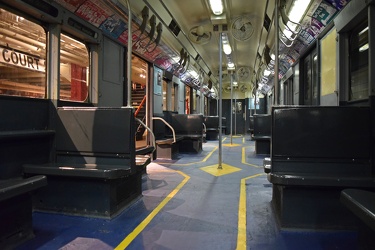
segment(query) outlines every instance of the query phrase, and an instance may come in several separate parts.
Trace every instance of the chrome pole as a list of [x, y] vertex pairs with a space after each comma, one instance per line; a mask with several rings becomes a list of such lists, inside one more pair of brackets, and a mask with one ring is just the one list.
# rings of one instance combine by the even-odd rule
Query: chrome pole
[[222, 169], [222, 33], [220, 33], [219, 38], [219, 92], [219, 106], [218, 110], [219, 120], [219, 150], [218, 169]]
[[232, 134], [233, 128], [233, 72], [231, 72], [230, 82], [231, 90], [231, 97], [230, 114], [230, 142], [232, 145], [232, 136], [233, 132]]
[[132, 107], [132, 99], [131, 101], [132, 95], [131, 96], [132, 87], [131, 81], [132, 71], [132, 24], [132, 15], [129, 0], [127, 0], [126, 3], [127, 3], [128, 13], [128, 32], [127, 51], [127, 107]]
[[204, 108], [204, 100], [203, 89], [203, 85], [204, 77], [202, 72], [201, 71], [199, 76], [200, 84], [200, 112], [203, 116], [205, 115]]
[[275, 0], [275, 59], [274, 78], [274, 101], [274, 105], [278, 105], [279, 103], [279, 0]]

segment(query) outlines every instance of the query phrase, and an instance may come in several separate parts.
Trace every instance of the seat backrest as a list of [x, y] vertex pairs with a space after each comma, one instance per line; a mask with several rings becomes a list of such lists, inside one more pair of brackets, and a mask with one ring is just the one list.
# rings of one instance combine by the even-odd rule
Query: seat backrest
[[370, 124], [370, 111], [368, 107], [323, 107], [304, 107], [282, 108], [274, 108], [272, 116], [272, 156], [283, 157], [316, 158], [334, 158], [347, 159], [370, 158], [371, 141]]
[[271, 136], [271, 115], [269, 114], [257, 114], [253, 116], [254, 118], [254, 136]]
[[56, 127], [56, 148], [58, 151], [75, 152], [83, 152], [97, 154], [132, 154], [135, 150], [135, 128], [134, 112], [132, 108], [108, 108], [86, 107], [82, 108], [70, 107], [64, 107], [57, 110], [58, 117]]
[[[157, 119], [153, 119], [153, 131], [155, 138], [155, 140], [160, 140], [164, 138], [165, 138], [166, 134], [171, 134], [171, 132], [166, 132], [171, 129], [168, 128], [167, 130], [165, 123], [162, 121]], [[152, 116], [161, 118], [165, 120], [164, 115], [165, 114], [156, 113]]]
[[213, 128], [218, 129], [219, 127], [219, 117], [217, 116], [205, 116], [204, 118], [204, 122], [206, 126], [206, 128]]
[[199, 114], [173, 114], [172, 116], [172, 120], [171, 124], [172, 126], [175, 130], [176, 134], [181, 135], [203, 135], [203, 115]]

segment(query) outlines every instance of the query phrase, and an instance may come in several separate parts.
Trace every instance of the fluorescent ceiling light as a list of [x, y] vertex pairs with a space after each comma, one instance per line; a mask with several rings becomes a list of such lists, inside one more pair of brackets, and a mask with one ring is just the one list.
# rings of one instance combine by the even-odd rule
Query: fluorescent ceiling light
[[368, 25], [366, 28], [362, 30], [359, 34], [359, 36], [363, 35], [367, 30], [368, 32]]
[[234, 63], [233, 62], [229, 62], [227, 65], [228, 68], [234, 68]]
[[194, 70], [190, 70], [189, 72], [192, 77], [194, 78], [198, 78], [199, 76]]
[[311, 0], [310, 1], [304, 0], [294, 0], [289, 11], [288, 16], [288, 17], [290, 21], [288, 21], [287, 26], [292, 30], [288, 30], [286, 27], [283, 32], [288, 39], [289, 39], [293, 36], [293, 32], [297, 30], [296, 29], [297, 25], [294, 23], [300, 23], [305, 13], [310, 4]]
[[264, 76], [267, 77], [270, 75], [271, 71], [270, 71], [266, 69], [265, 69], [263, 73]]
[[292, 5], [289, 12], [288, 16], [291, 21], [298, 23], [300, 22], [307, 9], [310, 4], [311, 0], [310, 1], [304, 0], [295, 0]]
[[230, 55], [232, 51], [231, 46], [230, 47], [229, 43], [223, 43], [223, 50], [226, 55]]
[[367, 42], [366, 44], [360, 47], [359, 50], [361, 52], [365, 51], [369, 48], [369, 44]]
[[174, 62], [178, 62], [180, 59], [180, 57], [178, 56], [174, 57], [172, 57], [172, 59]]
[[214, 15], [221, 15], [223, 12], [223, 5], [222, 0], [209, 0], [210, 7]]

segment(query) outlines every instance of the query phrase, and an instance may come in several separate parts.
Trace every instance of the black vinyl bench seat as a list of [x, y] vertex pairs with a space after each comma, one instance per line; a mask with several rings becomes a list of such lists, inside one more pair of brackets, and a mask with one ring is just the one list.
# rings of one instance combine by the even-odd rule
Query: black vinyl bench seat
[[157, 148], [156, 153], [156, 159], [165, 159], [172, 160], [179, 152], [198, 153], [202, 151], [203, 136], [204, 132], [203, 129], [204, 125], [203, 120], [203, 115], [191, 114], [186, 114], [167, 113], [163, 114], [154, 114], [153, 121], [153, 129], [155, 136]]
[[0, 232], [0, 249], [11, 249], [25, 241], [34, 237], [32, 225], [32, 202], [31, 193], [44, 186], [47, 185], [47, 181], [46, 176], [37, 175], [26, 179], [16, 178], [8, 179], [0, 181], [0, 219], [1, 223]]
[[[202, 134], [178, 134], [176, 137], [176, 142], [177, 140], [192, 139], [200, 139], [202, 138]], [[177, 139], [178, 138], [180, 139]]]
[[204, 119], [203, 115], [199, 114], [172, 114], [171, 119], [171, 125], [174, 129], [177, 136], [181, 136], [183, 139], [179, 143], [179, 152], [186, 153], [199, 153], [202, 151], [202, 147], [204, 131]]
[[154, 114], [153, 121], [153, 132], [155, 136], [156, 151], [154, 155], [154, 159], [163, 159], [172, 160], [178, 155], [179, 151], [178, 143], [183, 139], [181, 136], [176, 136], [174, 129], [170, 124], [172, 114], [166, 111], [162, 114]]
[[155, 141], [157, 148], [156, 153], [157, 157], [155, 158], [160, 159], [165, 159], [170, 160], [174, 159], [179, 152], [179, 148], [178, 143], [183, 140], [183, 136], [175, 136], [175, 138], [166, 136], [165, 138], [159, 139]]
[[137, 170], [137, 171], [141, 171], [141, 172], [145, 173], [146, 166], [150, 163], [151, 163], [151, 157], [147, 155], [136, 155], [135, 159], [135, 163]]
[[280, 226], [284, 228], [329, 229], [352, 230], [356, 228], [357, 219], [340, 201], [341, 190], [352, 188], [375, 189], [375, 183], [372, 172], [371, 149], [371, 126], [370, 111], [368, 107], [355, 107], [291, 106], [289, 107], [273, 107], [272, 112], [271, 157], [264, 159], [263, 165], [268, 179], [273, 185], [272, 203]]
[[55, 131], [53, 130], [15, 130], [11, 131], [1, 131], [0, 134], [0, 140], [8, 139], [21, 138], [42, 137], [47, 136], [51, 136], [55, 134]]
[[[49, 175], [62, 176], [81, 177], [86, 178], [109, 179], [114, 179], [126, 177], [131, 174], [131, 170], [130, 166], [107, 164], [80, 164], [58, 163], [48, 163], [44, 164], [24, 164], [23, 169], [25, 174], [38, 174]], [[140, 169], [149, 164], [151, 160], [149, 156], [145, 155], [138, 155], [135, 160], [136, 166]]]
[[47, 185], [47, 181], [46, 176], [40, 175], [36, 176], [35, 176], [28, 178], [25, 179], [19, 178], [3, 180], [0, 181], [0, 202], [18, 195], [33, 191], [37, 189], [46, 185]]
[[153, 129], [155, 136], [157, 148], [156, 151], [156, 159], [167, 159], [172, 160], [179, 152], [190, 153], [198, 153], [202, 151], [203, 135], [203, 129], [204, 125], [203, 120], [203, 115], [191, 114], [183, 114], [168, 113], [164, 114], [156, 114], [153, 118]]
[[265, 136], [267, 135], [261, 136], [257, 136], [256, 135], [252, 136], [252, 139], [255, 140], [266, 140], [270, 141], [271, 137], [272, 136]]
[[370, 191], [363, 190], [357, 189], [344, 189], [341, 193], [340, 199], [342, 203], [358, 217], [362, 221], [374, 231], [375, 231], [375, 193]]
[[109, 164], [92, 164], [88, 163], [84, 164], [58, 163], [36, 164], [23, 164], [24, 177], [42, 174], [48, 176], [49, 185], [35, 192], [33, 199], [34, 210], [48, 212], [110, 219], [116, 216], [141, 194], [141, 187], [139, 183], [141, 182], [142, 170], [150, 161], [150, 157], [146, 156], [136, 156], [136, 166], [140, 168], [136, 173], [132, 173], [130, 166]]
[[130, 167], [111, 165], [84, 164], [75, 164], [75, 165], [63, 163], [54, 163], [50, 164], [42, 164], [38, 165], [32, 164], [27, 164], [23, 165], [24, 173], [27, 174], [39, 174], [59, 176], [84, 177], [85, 178], [111, 179], [120, 178], [129, 176], [131, 171]]
[[[164, 139], [160, 139], [155, 141], [157, 145], [161, 145], [165, 144], [170, 145], [177, 142], [177, 137], [175, 142], [173, 138], [166, 138]], [[179, 137], [181, 141], [182, 138], [183, 137]]]
[[272, 183], [276, 185], [295, 186], [300, 186], [333, 187], [371, 187], [371, 186], [375, 188], [375, 180], [372, 178], [359, 177], [347, 176], [340, 176], [336, 174], [326, 175], [328, 174], [322, 175], [316, 175], [286, 174], [282, 174], [272, 173], [268, 175], [268, 180]]
[[134, 110], [130, 108], [70, 107], [57, 108], [56, 119], [55, 149], [51, 161], [43, 164], [32, 162], [23, 165], [23, 172], [25, 177], [43, 174], [48, 176], [48, 186], [37, 190], [33, 197], [34, 210], [83, 216], [105, 218], [111, 219], [120, 213], [132, 202], [142, 195], [142, 176], [151, 158], [147, 155], [142, 155], [145, 151], [135, 151], [135, 125]]
[[155, 147], [153, 146], [148, 145], [145, 147], [139, 148], [139, 149], [137, 148], [135, 152], [136, 155], [144, 155], [151, 154], [155, 149]]
[[204, 123], [206, 127], [206, 139], [209, 140], [218, 140], [219, 132], [219, 117], [217, 116], [205, 116], [204, 119]]
[[271, 115], [269, 114], [254, 114], [253, 119], [253, 129], [252, 138], [255, 142], [255, 153], [258, 155], [270, 155], [271, 130]]
[[170, 136], [166, 136], [165, 138], [156, 140], [156, 144], [172, 144], [177, 143], [185, 138], [183, 137], [185, 136], [182, 136], [178, 135], [180, 136], [175, 136], [175, 140]]
[[375, 194], [374, 189], [370, 189], [373, 191], [358, 189], [349, 188], [341, 191], [340, 200], [343, 205], [354, 214], [358, 220], [357, 224], [358, 230], [358, 249], [375, 249], [375, 237], [374, 239], [375, 231]]

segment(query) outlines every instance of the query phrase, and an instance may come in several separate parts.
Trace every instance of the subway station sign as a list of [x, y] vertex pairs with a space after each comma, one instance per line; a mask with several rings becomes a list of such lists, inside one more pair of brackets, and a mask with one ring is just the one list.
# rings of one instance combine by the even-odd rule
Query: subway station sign
[[7, 48], [3, 47], [0, 46], [0, 63], [11, 65], [18, 67], [26, 68], [27, 69], [41, 72], [45, 72], [45, 60], [36, 56], [31, 55], [12, 50], [11, 48]]

